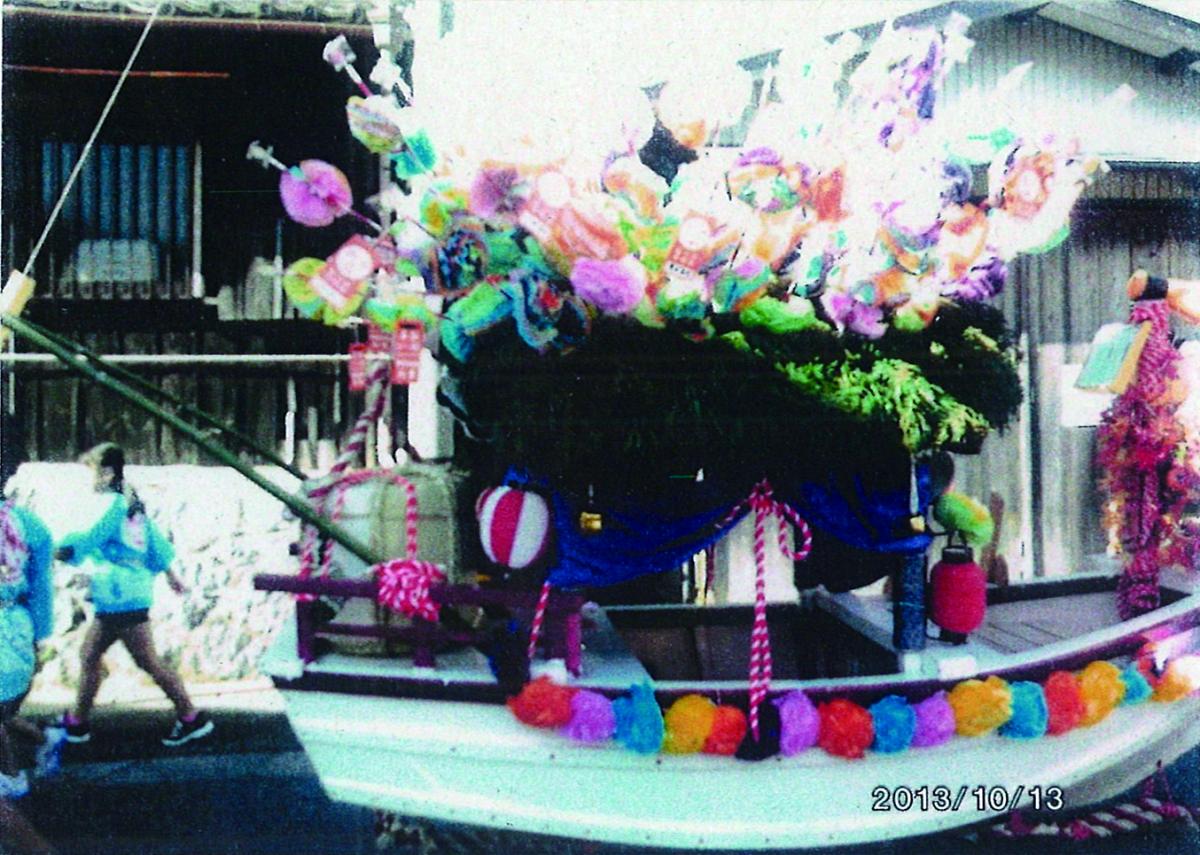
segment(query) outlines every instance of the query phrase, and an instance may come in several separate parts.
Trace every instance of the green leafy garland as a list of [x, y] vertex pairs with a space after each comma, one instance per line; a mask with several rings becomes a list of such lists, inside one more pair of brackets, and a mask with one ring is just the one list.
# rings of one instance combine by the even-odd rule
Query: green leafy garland
[[880, 460], [937, 450], [976, 451], [989, 430], [1006, 426], [1022, 400], [1011, 338], [998, 311], [985, 305], [946, 306], [931, 327], [918, 333], [893, 331], [877, 341], [835, 332], [814, 314], [774, 312], [762, 299], [769, 311], [717, 318], [719, 335], [699, 342], [617, 318], [597, 317], [590, 336], [576, 350], [538, 355], [504, 323], [480, 338], [475, 359], [452, 366], [473, 431], [487, 440], [499, 469], [512, 464], [538, 472], [567, 487], [595, 484], [598, 490], [644, 491], [697, 472], [748, 485], [765, 475], [781, 483], [819, 478], [832, 459], [870, 470]]

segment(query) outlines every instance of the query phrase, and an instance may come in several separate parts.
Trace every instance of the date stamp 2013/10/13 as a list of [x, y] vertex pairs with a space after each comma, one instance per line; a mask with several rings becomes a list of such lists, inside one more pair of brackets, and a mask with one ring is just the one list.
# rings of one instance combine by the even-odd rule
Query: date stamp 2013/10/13
[[872, 810], [876, 812], [905, 812], [910, 811], [955, 812], [962, 809], [996, 813], [1014, 811], [1027, 799], [1029, 808], [1035, 811], [1045, 810], [1058, 811], [1064, 809], [1063, 790], [1056, 786], [1019, 786], [1012, 788], [1001, 786], [960, 786], [956, 789], [944, 785], [932, 786], [917, 786], [877, 787], [872, 790]]

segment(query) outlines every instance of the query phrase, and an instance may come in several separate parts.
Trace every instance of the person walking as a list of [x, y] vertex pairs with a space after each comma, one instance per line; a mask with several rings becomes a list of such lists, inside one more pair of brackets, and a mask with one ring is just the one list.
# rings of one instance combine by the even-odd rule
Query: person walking
[[10, 502], [0, 502], [0, 797], [15, 799], [24, 796], [29, 790], [28, 778], [17, 762], [14, 740], [19, 736], [37, 745], [39, 766], [45, 771], [52, 763], [51, 753], [61, 741], [61, 734], [45, 734], [33, 725], [18, 718], [18, 713], [37, 669], [37, 646], [52, 630], [51, 537], [43, 523], [33, 513]]
[[105, 442], [86, 453], [81, 459], [93, 469], [95, 491], [111, 498], [102, 517], [90, 529], [65, 537], [55, 554], [58, 559], [77, 566], [83, 565], [91, 577], [91, 597], [97, 616], [86, 632], [81, 651], [81, 678], [74, 709], [63, 718], [69, 743], [83, 743], [90, 740], [90, 713], [101, 682], [101, 660], [107, 648], [121, 640], [140, 669], [148, 673], [174, 705], [177, 719], [171, 732], [161, 741], [170, 748], [209, 736], [215, 726], [209, 716], [194, 706], [178, 673], [160, 658], [154, 646], [149, 619], [155, 575], [163, 572], [174, 592], [181, 594], [188, 590], [170, 569], [175, 550], [146, 514], [145, 506], [124, 479], [125, 455], [121, 446]]

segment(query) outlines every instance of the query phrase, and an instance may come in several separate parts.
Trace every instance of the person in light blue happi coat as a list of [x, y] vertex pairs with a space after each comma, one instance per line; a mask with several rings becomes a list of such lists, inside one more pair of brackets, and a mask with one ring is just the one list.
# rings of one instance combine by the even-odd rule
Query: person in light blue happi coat
[[172, 747], [209, 735], [213, 729], [212, 719], [195, 708], [178, 673], [158, 656], [148, 622], [156, 574], [163, 573], [177, 594], [188, 590], [170, 569], [175, 550], [146, 513], [145, 506], [124, 480], [125, 452], [115, 444], [105, 443], [86, 453], [82, 460], [93, 468], [96, 491], [109, 499], [105, 512], [91, 528], [65, 537], [55, 554], [60, 560], [83, 567], [90, 577], [90, 589], [96, 617], [86, 633], [81, 650], [81, 680], [74, 709], [63, 717], [68, 741], [75, 743], [90, 741], [89, 717], [101, 680], [101, 660], [107, 648], [121, 640], [140, 669], [148, 673], [173, 703], [178, 718], [171, 733], [161, 741]]
[[18, 711], [30, 687], [37, 668], [37, 644], [49, 636], [52, 628], [51, 537], [43, 523], [31, 511], [5, 501], [0, 506], [0, 797], [14, 799], [28, 793], [28, 779], [17, 764], [12, 742], [20, 734], [41, 746], [47, 739], [36, 727], [18, 719]]

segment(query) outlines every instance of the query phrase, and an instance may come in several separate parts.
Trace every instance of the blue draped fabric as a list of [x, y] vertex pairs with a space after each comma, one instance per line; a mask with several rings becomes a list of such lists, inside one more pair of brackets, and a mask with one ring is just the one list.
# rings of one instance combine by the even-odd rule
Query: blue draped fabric
[[[617, 506], [598, 507], [604, 518], [601, 532], [583, 533], [578, 525], [579, 513], [587, 508], [584, 502], [559, 492], [549, 492], [556, 543], [555, 556], [546, 578], [556, 587], [605, 587], [648, 574], [674, 569], [722, 537], [748, 510], [744, 509], [722, 528], [721, 524], [747, 496], [724, 493], [710, 482], [681, 481], [676, 488], [650, 502], [628, 499]], [[932, 537], [927, 533], [897, 538], [891, 536], [910, 518], [908, 489], [888, 491], [871, 490], [860, 476], [853, 476], [850, 496], [832, 480], [825, 484], [808, 483], [785, 489], [776, 488], [776, 493], [812, 525], [860, 549], [883, 553], [920, 553], [927, 549]], [[923, 511], [932, 500], [928, 469], [918, 466], [918, 496]], [[545, 487], [544, 481], [510, 470], [506, 482], [512, 486]]]

